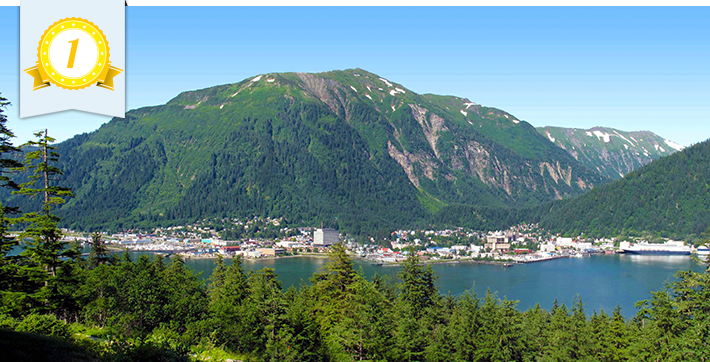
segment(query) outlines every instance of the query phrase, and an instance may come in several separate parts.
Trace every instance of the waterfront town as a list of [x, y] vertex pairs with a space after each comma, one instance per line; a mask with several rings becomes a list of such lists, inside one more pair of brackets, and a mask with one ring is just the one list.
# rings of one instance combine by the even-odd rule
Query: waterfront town
[[[342, 242], [354, 257], [379, 265], [396, 265], [407, 257], [410, 252], [415, 252], [424, 263], [464, 262], [497, 263], [508, 267], [516, 263], [531, 263], [571, 257], [582, 257], [597, 254], [607, 254], [622, 253], [634, 246], [655, 245], [642, 240], [627, 241], [614, 238], [608, 239], [573, 238], [550, 234], [534, 224], [519, 225], [506, 230], [482, 232], [459, 228], [442, 230], [397, 230], [379, 239], [372, 237], [363, 241], [341, 234], [333, 228], [315, 227], [281, 227], [282, 219], [257, 219], [242, 221], [228, 220], [230, 224], [239, 226], [239, 232], [222, 227], [216, 227], [206, 220], [192, 225], [157, 228], [149, 232], [102, 233], [102, 239], [117, 252], [122, 250], [154, 253], [167, 256], [179, 255], [185, 258], [215, 258], [219, 256], [227, 258], [240, 256], [244, 259], [257, 259], [302, 256], [323, 256], [331, 245]], [[66, 241], [77, 242], [85, 245], [91, 241], [90, 235], [65, 230]], [[677, 241], [667, 240], [662, 246], [695, 252], [699, 250]], [[230, 235], [241, 237], [225, 238]]]

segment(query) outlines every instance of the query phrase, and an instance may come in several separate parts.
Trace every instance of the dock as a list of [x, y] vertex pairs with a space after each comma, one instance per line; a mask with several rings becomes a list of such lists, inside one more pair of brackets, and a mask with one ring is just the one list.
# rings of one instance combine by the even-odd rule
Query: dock
[[552, 260], [564, 258], [568, 258], [571, 256], [569, 255], [555, 255], [557, 256], [552, 256], [540, 258], [530, 259], [517, 261], [517, 263], [524, 264], [539, 262]]

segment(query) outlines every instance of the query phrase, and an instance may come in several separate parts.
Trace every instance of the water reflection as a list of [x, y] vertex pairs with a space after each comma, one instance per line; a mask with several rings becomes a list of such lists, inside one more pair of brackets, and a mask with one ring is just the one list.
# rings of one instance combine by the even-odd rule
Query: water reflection
[[692, 262], [691, 257], [688, 255], [684, 256], [680, 255], [621, 255], [622, 261], [628, 261], [636, 264], [651, 265], [659, 267], [678, 269], [681, 265], [687, 265]]

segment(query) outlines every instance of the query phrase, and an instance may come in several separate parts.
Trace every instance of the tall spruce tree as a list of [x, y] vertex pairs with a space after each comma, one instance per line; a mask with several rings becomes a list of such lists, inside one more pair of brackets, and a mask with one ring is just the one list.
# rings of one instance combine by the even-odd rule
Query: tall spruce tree
[[423, 312], [425, 308], [432, 306], [440, 296], [436, 284], [437, 277], [430, 265], [426, 266], [420, 265], [420, 259], [414, 251], [410, 250], [409, 255], [402, 264], [402, 270], [397, 275], [402, 281], [400, 285], [400, 299], [413, 308], [414, 315], [417, 317]]
[[57, 185], [63, 172], [54, 165], [60, 157], [55, 147], [50, 144], [55, 141], [45, 130], [35, 133], [36, 141], [29, 141], [21, 147], [26, 150], [24, 164], [20, 170], [28, 174], [28, 181], [19, 185], [19, 189], [13, 193], [35, 198], [39, 196], [42, 201], [41, 211], [27, 212], [18, 220], [29, 225], [25, 231], [20, 234], [20, 238], [28, 240], [26, 248], [21, 255], [29, 260], [29, 265], [25, 267], [28, 271], [33, 267], [40, 267], [45, 273], [31, 272], [32, 280], [43, 285], [32, 294], [35, 300], [44, 309], [57, 312], [60, 305], [65, 304], [62, 300], [65, 296], [60, 295], [60, 280], [72, 275], [72, 266], [67, 264], [68, 260], [78, 257], [78, 251], [73, 248], [66, 248], [61, 240], [63, 235], [58, 226], [59, 219], [53, 212], [55, 207], [65, 202], [65, 198], [72, 197], [71, 190]]

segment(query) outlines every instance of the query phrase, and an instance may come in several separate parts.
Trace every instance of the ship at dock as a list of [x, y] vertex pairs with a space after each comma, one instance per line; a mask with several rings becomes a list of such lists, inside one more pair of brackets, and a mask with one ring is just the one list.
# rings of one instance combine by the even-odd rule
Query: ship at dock
[[626, 246], [627, 245], [622, 245], [621, 249], [625, 254], [646, 255], [690, 255], [691, 251], [691, 248], [681, 241], [674, 241], [670, 240], [662, 244], [657, 244], [645, 242], [641, 242]]

